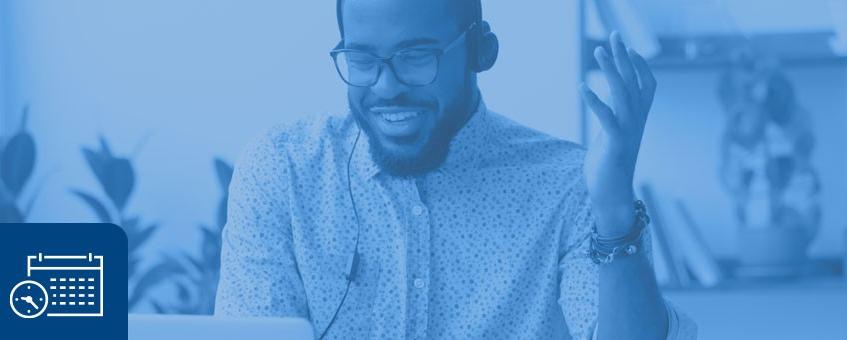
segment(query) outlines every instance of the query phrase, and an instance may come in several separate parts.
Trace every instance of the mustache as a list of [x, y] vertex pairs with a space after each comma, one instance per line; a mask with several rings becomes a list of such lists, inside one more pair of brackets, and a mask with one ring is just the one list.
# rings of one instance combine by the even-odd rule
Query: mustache
[[418, 107], [433, 110], [437, 110], [438, 106], [436, 102], [431, 100], [423, 100], [410, 97], [406, 95], [401, 95], [391, 99], [375, 98], [371, 99], [367, 98], [362, 102], [363, 108], [367, 109], [375, 107]]

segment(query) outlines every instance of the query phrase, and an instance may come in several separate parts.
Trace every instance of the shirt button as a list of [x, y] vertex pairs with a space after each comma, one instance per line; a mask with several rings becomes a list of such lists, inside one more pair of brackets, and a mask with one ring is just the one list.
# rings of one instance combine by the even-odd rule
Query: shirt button
[[424, 288], [425, 284], [424, 280], [419, 278], [418, 278], [414, 280], [414, 286], [419, 289], [420, 289]]
[[419, 216], [424, 213], [424, 209], [423, 207], [419, 205], [415, 205], [414, 207], [413, 205], [412, 211], [413, 215], [418, 216]]

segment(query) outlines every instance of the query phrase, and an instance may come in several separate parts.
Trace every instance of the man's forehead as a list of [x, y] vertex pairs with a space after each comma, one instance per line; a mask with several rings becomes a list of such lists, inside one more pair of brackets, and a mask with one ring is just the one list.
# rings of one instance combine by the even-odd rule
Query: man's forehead
[[385, 45], [391, 43], [400, 43], [407, 40], [418, 40], [422, 42], [429, 40], [439, 41], [449, 37], [456, 30], [458, 17], [455, 6], [449, 3], [457, 0], [343, 0], [341, 18], [344, 27], [343, 38], [347, 44], [366, 45]]
[[403, 16], [408, 17], [436, 15], [445, 20], [453, 20], [453, 18], [446, 18], [445, 15], [449, 13], [451, 17], [455, 17], [460, 6], [456, 5], [467, 0], [341, 0], [341, 7], [342, 13], [347, 14], [364, 15], [371, 14], [372, 16], [391, 15], [395, 17]]

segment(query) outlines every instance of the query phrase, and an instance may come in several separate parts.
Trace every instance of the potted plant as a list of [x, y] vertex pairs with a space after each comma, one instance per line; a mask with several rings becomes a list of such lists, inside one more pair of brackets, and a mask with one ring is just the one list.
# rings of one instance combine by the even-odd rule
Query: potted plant
[[739, 274], [755, 276], [793, 276], [802, 272], [806, 258], [806, 251], [820, 224], [820, 184], [817, 172], [810, 162], [814, 141], [808, 113], [797, 105], [792, 84], [774, 62], [757, 60], [745, 55], [726, 72], [720, 82], [719, 96], [726, 115], [726, 126], [721, 143], [721, 156], [720, 175], [722, 183], [732, 199], [739, 228]]

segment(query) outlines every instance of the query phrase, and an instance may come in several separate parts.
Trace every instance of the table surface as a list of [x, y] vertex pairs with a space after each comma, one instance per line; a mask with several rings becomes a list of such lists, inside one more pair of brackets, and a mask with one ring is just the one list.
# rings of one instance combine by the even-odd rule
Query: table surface
[[664, 295], [698, 323], [699, 339], [719, 339], [723, 340], [740, 339], [768, 339], [772, 340], [791, 339], [840, 339], [847, 340], [847, 280], [839, 278], [819, 280], [802, 280], [782, 282], [741, 282], [728, 284], [715, 288], [675, 289], [666, 289]]

